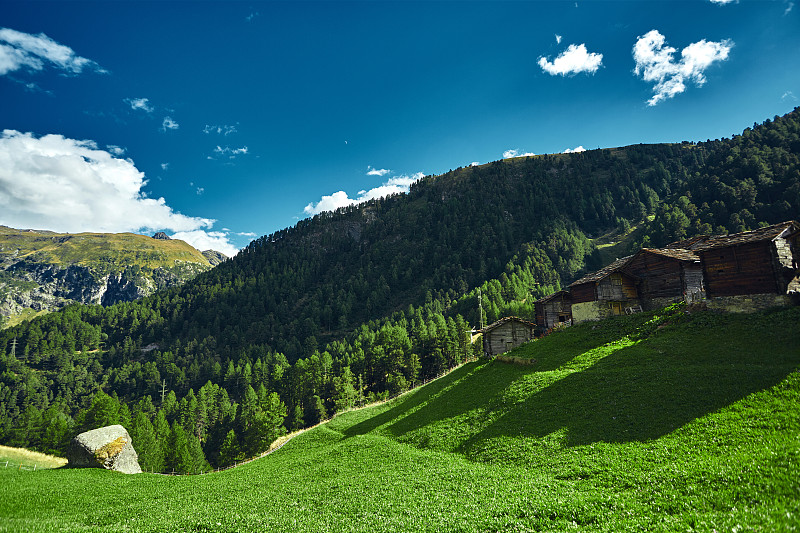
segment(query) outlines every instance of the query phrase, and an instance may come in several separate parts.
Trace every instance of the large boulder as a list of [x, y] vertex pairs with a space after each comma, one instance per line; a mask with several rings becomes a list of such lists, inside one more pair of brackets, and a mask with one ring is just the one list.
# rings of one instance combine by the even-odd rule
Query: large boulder
[[67, 451], [68, 465], [74, 467], [85, 467], [104, 468], [129, 474], [142, 473], [141, 467], [138, 463], [138, 456], [132, 445], [131, 438], [126, 429], [120, 425], [111, 425], [82, 433], [78, 435], [71, 441]]

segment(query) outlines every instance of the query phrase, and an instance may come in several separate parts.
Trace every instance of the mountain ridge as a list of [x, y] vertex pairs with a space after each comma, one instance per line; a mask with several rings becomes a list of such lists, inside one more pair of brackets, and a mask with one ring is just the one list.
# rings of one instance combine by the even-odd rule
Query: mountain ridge
[[[213, 267], [206, 255], [180, 240], [161, 240], [133, 233], [101, 233], [97, 232], [63, 233], [48, 230], [20, 229], [0, 225], [0, 315], [11, 317], [22, 314], [29, 309], [39, 312], [56, 310], [75, 302], [87, 304], [111, 305], [118, 302], [135, 300], [161, 289], [180, 284]], [[217, 264], [222, 261], [212, 251], [208, 251]]]

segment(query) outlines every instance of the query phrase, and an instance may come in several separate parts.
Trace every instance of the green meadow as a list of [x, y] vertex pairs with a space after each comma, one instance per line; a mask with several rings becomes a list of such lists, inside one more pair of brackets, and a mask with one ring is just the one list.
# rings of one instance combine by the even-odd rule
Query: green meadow
[[466, 364], [440, 379], [387, 403], [345, 413], [300, 435], [273, 454], [225, 472], [196, 476], [126, 475], [98, 470], [53, 469], [33, 472], [0, 469], [0, 531], [734, 531], [792, 531], [800, 529], [800, 308], [748, 315], [688, 314], [679, 307], [576, 326], [518, 348], [512, 355], [535, 359], [531, 367], [486, 360]]

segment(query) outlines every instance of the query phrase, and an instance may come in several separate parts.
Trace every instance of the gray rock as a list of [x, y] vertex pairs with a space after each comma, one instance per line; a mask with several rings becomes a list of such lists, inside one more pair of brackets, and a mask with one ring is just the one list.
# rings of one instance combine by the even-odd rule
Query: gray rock
[[68, 464], [72, 467], [103, 468], [129, 474], [142, 473], [141, 467], [138, 463], [138, 456], [132, 445], [131, 438], [126, 429], [120, 425], [112, 425], [81, 433], [71, 441], [67, 451]]

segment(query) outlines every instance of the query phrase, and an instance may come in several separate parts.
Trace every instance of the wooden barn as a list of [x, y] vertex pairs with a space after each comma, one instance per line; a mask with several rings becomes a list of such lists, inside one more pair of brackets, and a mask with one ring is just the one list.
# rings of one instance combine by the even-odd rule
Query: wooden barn
[[485, 356], [492, 357], [504, 353], [520, 345], [533, 339], [536, 326], [535, 324], [517, 317], [505, 317], [487, 326], [481, 330], [483, 334], [483, 346]]
[[644, 307], [653, 309], [702, 294], [704, 289], [703, 284], [703, 273], [700, 257], [693, 251], [675, 248], [654, 249], [644, 248], [634, 255], [622, 270], [636, 279], [638, 293], [641, 303]]
[[572, 320], [572, 297], [570, 293], [564, 289], [534, 302], [535, 303], [536, 323], [542, 330], [548, 330], [559, 324], [571, 324]]
[[800, 252], [797, 248], [797, 233], [800, 227], [794, 220], [747, 232], [709, 238], [696, 247], [695, 251], [701, 259], [706, 293], [709, 298], [765, 294], [785, 295], [789, 293], [800, 291], [800, 278], [798, 278], [798, 263], [800, 259]]
[[636, 279], [622, 270], [633, 256], [628, 256], [622, 259], [618, 259], [603, 269], [583, 277], [570, 285], [570, 289], [572, 300], [572, 315], [574, 324], [589, 320], [598, 320], [609, 316], [624, 314], [626, 308], [640, 305], [637, 292]]

